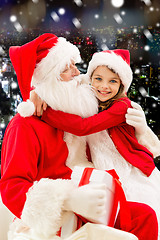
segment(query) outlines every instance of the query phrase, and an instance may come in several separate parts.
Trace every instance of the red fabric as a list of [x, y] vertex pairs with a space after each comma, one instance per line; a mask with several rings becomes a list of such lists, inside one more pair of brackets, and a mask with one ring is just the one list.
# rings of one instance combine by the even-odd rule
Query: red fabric
[[36, 64], [37, 63], [48, 54], [48, 50], [56, 44], [58, 39], [54, 34], [46, 33], [45, 33], [32, 41], [22, 46], [14, 46], [9, 49], [10, 58], [17, 75], [17, 78], [21, 93], [24, 101], [28, 99], [29, 97], [30, 88], [31, 80]]
[[21, 118], [18, 113], [11, 121], [8, 126], [4, 137], [2, 151], [2, 177], [0, 181], [0, 187], [3, 203], [18, 217], [20, 218], [26, 198], [26, 194], [34, 182], [43, 178], [58, 179], [56, 178], [70, 179], [71, 171], [65, 164], [65, 162], [68, 156], [68, 149], [63, 139], [64, 132], [60, 130], [54, 129], [47, 124], [41, 121], [38, 117]]
[[139, 144], [135, 136], [134, 128], [125, 123], [125, 116], [128, 107], [131, 107], [130, 100], [127, 98], [123, 98], [118, 101], [114, 102], [114, 103], [109, 109], [88, 118], [84, 118], [84, 119], [79, 116], [72, 114], [70, 114], [59, 111], [52, 110], [51, 108], [47, 108], [47, 110], [43, 112], [42, 120], [46, 122], [52, 126], [70, 133], [80, 136], [88, 135], [94, 133], [107, 129], [108, 129], [109, 134], [113, 141], [115, 146], [119, 152], [124, 158], [127, 161], [134, 166], [138, 168], [145, 174], [148, 176], [151, 174], [155, 166], [152, 153], [148, 149], [143, 146]]
[[128, 202], [128, 205], [130, 209], [131, 217], [131, 226], [127, 225], [129, 226], [126, 225], [126, 227], [124, 230], [121, 226], [120, 211], [119, 213], [115, 224], [115, 228], [119, 229], [132, 233], [136, 236], [137, 236], [139, 240], [157, 240], [158, 238], [158, 223], [155, 211], [152, 208], [145, 204], [133, 202]]

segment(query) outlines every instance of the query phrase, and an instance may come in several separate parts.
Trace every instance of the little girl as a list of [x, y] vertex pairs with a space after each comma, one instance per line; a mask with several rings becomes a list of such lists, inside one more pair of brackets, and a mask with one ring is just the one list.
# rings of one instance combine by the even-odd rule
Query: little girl
[[[88, 135], [87, 140], [90, 150], [93, 163], [97, 169], [115, 169], [120, 178], [127, 200], [145, 203], [151, 206], [156, 212], [160, 224], [160, 190], [159, 186], [160, 182], [160, 175], [158, 170], [155, 166], [152, 153], [146, 148], [139, 144], [135, 136], [134, 128], [126, 123], [125, 116], [129, 107], [131, 107], [131, 103], [126, 94], [132, 80], [132, 72], [130, 66], [130, 59], [128, 50], [118, 50], [101, 52], [94, 54], [88, 68], [87, 75], [90, 77], [92, 86], [94, 89], [99, 102], [99, 109], [100, 113], [88, 118], [82, 118], [76, 115], [53, 110], [49, 108], [42, 114], [42, 120], [55, 127], [79, 136]], [[91, 134], [96, 133], [94, 138]]]

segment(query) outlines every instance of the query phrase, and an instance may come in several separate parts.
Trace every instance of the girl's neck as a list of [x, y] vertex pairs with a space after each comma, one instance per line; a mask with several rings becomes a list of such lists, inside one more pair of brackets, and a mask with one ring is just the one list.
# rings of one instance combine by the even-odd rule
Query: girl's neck
[[112, 106], [115, 101], [119, 101], [119, 99], [126, 97], [126, 94], [122, 93], [123, 94], [119, 94], [112, 98], [104, 102], [101, 102], [98, 98], [99, 112], [106, 110], [110, 107]]

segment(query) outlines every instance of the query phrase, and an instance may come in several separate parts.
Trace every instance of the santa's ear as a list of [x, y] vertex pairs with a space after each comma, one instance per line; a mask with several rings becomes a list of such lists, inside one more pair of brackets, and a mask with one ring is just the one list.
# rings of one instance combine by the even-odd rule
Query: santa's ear
[[33, 115], [35, 111], [35, 107], [33, 103], [34, 102], [32, 102], [29, 100], [25, 101], [27, 102], [22, 102], [18, 105], [17, 110], [18, 113], [23, 117], [29, 117]]

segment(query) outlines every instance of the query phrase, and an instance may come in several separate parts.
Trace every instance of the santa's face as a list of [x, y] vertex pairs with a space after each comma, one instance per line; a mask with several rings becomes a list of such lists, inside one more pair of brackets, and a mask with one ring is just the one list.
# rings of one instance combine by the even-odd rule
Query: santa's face
[[70, 65], [68, 66], [67, 64], [65, 70], [60, 75], [62, 81], [69, 81], [73, 80], [74, 77], [79, 75], [80, 73], [76, 66], [74, 62], [72, 61]]

